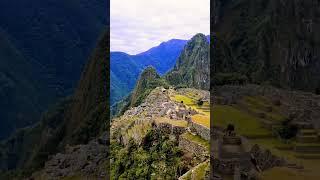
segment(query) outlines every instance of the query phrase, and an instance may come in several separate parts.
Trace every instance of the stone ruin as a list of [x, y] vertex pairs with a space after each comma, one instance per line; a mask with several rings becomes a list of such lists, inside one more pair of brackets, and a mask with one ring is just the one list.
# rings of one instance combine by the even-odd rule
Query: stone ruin
[[223, 136], [218, 138], [218, 147], [216, 155], [215, 155], [213, 164], [217, 178], [220, 175], [225, 175], [232, 176], [236, 179], [256, 179], [259, 172], [275, 167], [285, 166], [287, 164], [285, 160], [281, 158], [275, 156], [268, 150], [261, 149], [258, 145], [252, 146], [250, 150], [244, 146], [243, 141], [244, 139], [236, 134], [233, 126], [229, 126], [225, 130]]
[[282, 108], [288, 116], [293, 115], [297, 115], [294, 120], [297, 122], [307, 122], [312, 123], [315, 129], [320, 129], [320, 95], [316, 95], [311, 93], [299, 91], [294, 91], [279, 89], [269, 86], [263, 86], [248, 84], [249, 85], [242, 86], [228, 85], [217, 87], [214, 89], [216, 97], [213, 97], [214, 103], [221, 104], [229, 104], [236, 103], [236, 100], [242, 97], [247, 96], [262, 96], [270, 98], [273, 101], [274, 105], [281, 106]]
[[267, 150], [261, 149], [256, 143], [251, 149], [250, 153], [253, 158], [255, 159], [257, 168], [259, 168], [261, 172], [262, 171], [275, 167], [285, 166], [287, 164], [285, 160], [282, 158], [280, 158], [272, 154], [270, 150]]

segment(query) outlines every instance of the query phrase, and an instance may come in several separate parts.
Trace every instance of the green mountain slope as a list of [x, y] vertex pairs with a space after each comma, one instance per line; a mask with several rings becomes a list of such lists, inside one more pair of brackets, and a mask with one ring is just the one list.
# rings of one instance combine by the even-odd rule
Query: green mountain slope
[[205, 89], [208, 90], [210, 85], [210, 68], [209, 47], [209, 43], [206, 36], [202, 34], [197, 34], [187, 43], [179, 57], [173, 69], [165, 76], [167, 80], [171, 84], [175, 85], [179, 85], [201, 89]]
[[133, 91], [131, 95], [131, 99], [130, 104], [131, 107], [134, 107], [142, 103], [145, 98], [153, 89], [157, 87], [162, 86], [168, 87], [168, 85], [166, 81], [160, 77], [156, 71], [153, 67], [147, 67], [141, 74], [139, 80], [138, 80], [134, 90]]
[[[35, 71], [31, 65], [17, 49], [8, 38], [8, 36], [5, 32], [0, 30], [0, 100], [0, 124], [1, 122], [0, 131], [0, 139], [1, 139], [9, 134], [17, 128], [24, 127], [33, 124], [37, 120], [42, 109], [43, 102], [41, 99], [43, 94], [39, 92], [40, 84], [36, 81], [34, 81], [35, 75]], [[37, 96], [33, 95], [37, 94]]]
[[106, 121], [109, 116], [108, 103], [109, 91], [107, 91], [109, 84], [106, 84], [107, 80], [107, 65], [109, 57], [108, 52], [109, 35], [106, 31], [101, 37], [96, 48], [92, 54], [79, 82], [78, 88], [73, 96], [62, 101], [47, 111], [43, 116], [40, 122], [31, 127], [20, 130], [8, 139], [0, 143], [0, 169], [5, 170], [13, 170], [13, 172], [8, 171], [7, 173], [0, 175], [0, 179], [2, 177], [7, 178], [11, 174], [16, 177], [19, 173], [23, 176], [28, 175], [35, 170], [42, 168], [49, 155], [64, 151], [65, 145], [84, 144], [90, 140], [97, 137], [107, 126]]

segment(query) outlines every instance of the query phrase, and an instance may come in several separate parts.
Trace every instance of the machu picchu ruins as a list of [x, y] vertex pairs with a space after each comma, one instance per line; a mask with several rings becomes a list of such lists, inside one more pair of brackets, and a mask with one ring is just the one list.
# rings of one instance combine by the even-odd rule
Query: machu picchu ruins
[[[212, 153], [214, 157], [214, 177], [217, 179], [268, 179], [275, 176], [275, 174], [289, 174], [298, 179], [307, 177], [311, 179], [315, 179], [319, 178], [318, 165], [320, 163], [319, 156], [320, 138], [319, 134], [320, 96], [308, 93], [297, 91], [290, 91], [267, 86], [249, 85], [228, 85], [215, 87], [212, 101], [214, 120], [213, 134], [211, 141], [213, 149]], [[228, 132], [229, 126], [232, 126], [232, 133]]]
[[[210, 155], [209, 151], [210, 131], [210, 111], [209, 107], [210, 103], [210, 95], [208, 91], [186, 88], [178, 89], [170, 88], [166, 89], [162, 87], [158, 87], [153, 90], [150, 93], [142, 104], [136, 107], [133, 107], [128, 110], [121, 116], [114, 119], [111, 128], [111, 139], [114, 140], [123, 145], [127, 145], [130, 143], [130, 139], [133, 139], [136, 144], [143, 144], [148, 130], [152, 129], [163, 135], [167, 135], [175, 141], [177, 146], [183, 150], [184, 156], [189, 156], [194, 162], [189, 164], [189, 168], [181, 172], [179, 179], [189, 179], [193, 177], [192, 179], [203, 179], [205, 176], [209, 178], [209, 159]], [[201, 169], [197, 168], [197, 175], [191, 172], [197, 166], [202, 167]], [[197, 102], [200, 98], [204, 103], [201, 105], [197, 105]], [[203, 165], [202, 163], [206, 164], [204, 169]]]

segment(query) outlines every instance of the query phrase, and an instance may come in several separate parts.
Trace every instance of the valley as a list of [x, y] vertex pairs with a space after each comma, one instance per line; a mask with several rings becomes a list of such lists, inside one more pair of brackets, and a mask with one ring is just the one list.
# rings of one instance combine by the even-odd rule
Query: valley
[[206, 36], [202, 34], [196, 34], [184, 47], [177, 60], [174, 67], [162, 76], [158, 74], [155, 67], [149, 66], [143, 70], [130, 96], [123, 101], [118, 111], [111, 121], [111, 138], [110, 136], [111, 148], [111, 179], [137, 179], [141, 178], [158, 179], [205, 179], [209, 178], [210, 173], [210, 155], [209, 151], [210, 141], [210, 94], [208, 90], [209, 84], [209, 67], [204, 68], [202, 72], [196, 71], [209, 62], [209, 43]]

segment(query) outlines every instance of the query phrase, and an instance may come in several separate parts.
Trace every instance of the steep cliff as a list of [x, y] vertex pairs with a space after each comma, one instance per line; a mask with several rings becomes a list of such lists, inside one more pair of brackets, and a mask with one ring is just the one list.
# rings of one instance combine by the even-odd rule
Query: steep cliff
[[204, 89], [208, 90], [210, 85], [210, 70], [209, 63], [210, 65], [209, 50], [209, 43], [206, 36], [202, 34], [197, 34], [187, 43], [179, 57], [173, 69], [166, 75], [166, 79], [173, 85], [179, 85], [201, 89]]
[[98, 40], [97, 46], [92, 54], [79, 82], [79, 84], [74, 96], [67, 98], [49, 109], [43, 116], [40, 122], [33, 126], [21, 130], [5, 141], [0, 143], [0, 170], [16, 170], [11, 173], [6, 172], [3, 177], [0, 172], [0, 178], [8, 178], [7, 174], [15, 176], [17, 173], [23, 176], [28, 175], [35, 170], [43, 167], [45, 162], [49, 156], [64, 150], [67, 145], [81, 144], [85, 144], [99, 136], [108, 124], [106, 122], [109, 116], [108, 103], [109, 93], [108, 89], [109, 83], [107, 79], [108, 50], [109, 36], [108, 32], [104, 32], [99, 41]]

